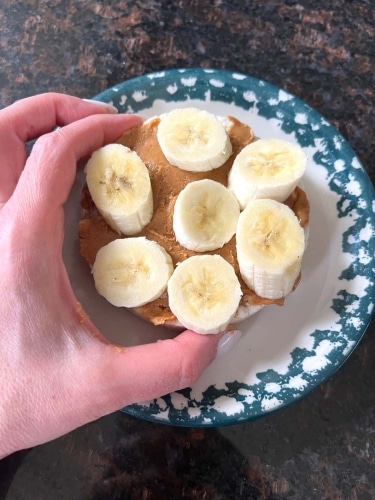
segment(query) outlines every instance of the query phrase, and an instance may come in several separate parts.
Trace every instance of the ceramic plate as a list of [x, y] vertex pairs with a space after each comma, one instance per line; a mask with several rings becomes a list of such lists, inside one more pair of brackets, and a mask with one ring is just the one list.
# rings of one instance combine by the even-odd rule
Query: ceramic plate
[[[292, 95], [264, 81], [241, 74], [215, 70], [187, 69], [158, 72], [124, 82], [98, 95], [96, 99], [112, 103], [122, 112], [140, 113], [146, 118], [163, 113], [178, 106], [195, 106], [223, 116], [230, 114], [251, 125], [257, 136], [282, 138], [301, 144], [308, 157], [308, 165], [303, 184], [311, 204], [311, 219], [309, 241], [302, 268], [302, 280], [296, 292], [288, 297], [283, 307], [269, 306], [239, 325], [244, 335], [232, 351], [212, 364], [194, 386], [154, 400], [124, 408], [124, 412], [152, 421], [185, 426], [219, 426], [255, 419], [295, 402], [333, 374], [349, 356], [360, 340], [373, 314], [374, 282], [374, 190], [370, 180], [348, 143], [322, 116]], [[67, 205], [67, 223], [64, 256], [76, 295], [94, 322], [109, 339], [125, 345], [146, 343], [172, 335], [167, 329], [153, 327], [125, 310], [114, 308], [97, 294], [88, 267], [79, 255], [77, 229], [80, 212], [79, 199], [84, 180], [80, 172]]]

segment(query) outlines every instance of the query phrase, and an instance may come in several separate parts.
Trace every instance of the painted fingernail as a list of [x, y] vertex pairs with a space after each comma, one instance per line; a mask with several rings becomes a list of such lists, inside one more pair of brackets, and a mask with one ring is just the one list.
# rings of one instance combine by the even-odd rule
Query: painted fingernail
[[218, 345], [216, 357], [216, 359], [221, 357], [231, 350], [237, 343], [240, 339], [242, 334], [240, 330], [231, 330], [227, 332], [220, 338]]
[[100, 106], [106, 109], [109, 113], [116, 114], [118, 113], [118, 111], [116, 107], [111, 104], [104, 102], [91, 99], [83, 99], [83, 101]]

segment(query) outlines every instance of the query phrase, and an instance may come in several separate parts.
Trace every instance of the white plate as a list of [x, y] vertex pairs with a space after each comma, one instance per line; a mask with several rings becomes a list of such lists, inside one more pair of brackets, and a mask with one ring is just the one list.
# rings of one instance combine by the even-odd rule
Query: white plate
[[[308, 155], [308, 165], [303, 184], [311, 204], [310, 235], [302, 270], [302, 280], [296, 292], [288, 297], [283, 307], [269, 306], [240, 325], [243, 335], [236, 347], [224, 357], [214, 362], [194, 386], [158, 399], [124, 408], [125, 412], [149, 420], [182, 426], [220, 426], [253, 419], [290, 404], [305, 395], [335, 372], [355, 348], [372, 317], [374, 307], [374, 188], [354, 152], [338, 132], [319, 114], [297, 98], [266, 82], [244, 75], [217, 70], [188, 69], [166, 71], [147, 75], [124, 82], [102, 93], [94, 98], [116, 105], [120, 112], [137, 112], [147, 118], [181, 106], [193, 106], [206, 109], [217, 115], [232, 115], [249, 124], [259, 137], [276, 137], [299, 143]], [[67, 205], [67, 221], [64, 257], [75, 293], [98, 328], [111, 340], [126, 345], [140, 344], [172, 336], [167, 329], [153, 327], [125, 310], [114, 308], [96, 293], [89, 269], [79, 254], [77, 228], [80, 212], [80, 194], [85, 179], [79, 174]]]

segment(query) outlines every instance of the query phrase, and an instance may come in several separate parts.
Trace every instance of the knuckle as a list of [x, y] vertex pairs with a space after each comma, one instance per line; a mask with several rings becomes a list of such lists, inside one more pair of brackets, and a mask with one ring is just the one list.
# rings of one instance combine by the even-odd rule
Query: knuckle
[[65, 132], [61, 129], [57, 129], [38, 138], [35, 143], [33, 150], [34, 154], [43, 155], [44, 158], [47, 155], [59, 156], [62, 152], [67, 150], [67, 141]]
[[197, 381], [201, 374], [201, 369], [199, 363], [195, 360], [191, 358], [187, 358], [186, 356], [181, 356], [181, 361], [179, 365], [179, 372], [178, 376], [179, 388], [182, 389], [190, 386]]

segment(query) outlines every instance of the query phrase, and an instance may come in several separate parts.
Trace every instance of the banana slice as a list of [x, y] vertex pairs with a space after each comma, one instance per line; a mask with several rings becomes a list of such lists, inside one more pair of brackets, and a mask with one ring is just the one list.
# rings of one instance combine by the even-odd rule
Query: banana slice
[[184, 170], [196, 172], [204, 172], [220, 167], [228, 159], [232, 152], [232, 146], [228, 135], [222, 123], [213, 115], [205, 111], [194, 108], [180, 108], [172, 111], [162, 116], [158, 127], [157, 138], [161, 149], [168, 162]]
[[168, 293], [170, 309], [184, 327], [201, 334], [215, 334], [225, 329], [233, 318], [238, 308], [242, 294], [240, 284], [232, 266], [219, 255], [201, 255], [188, 258], [178, 265], [174, 271], [168, 283]]
[[307, 160], [306, 156], [301, 147], [280, 139], [261, 139], [246, 146], [237, 156], [229, 173], [228, 180], [228, 187], [236, 197], [243, 210], [251, 199], [267, 198], [282, 202], [286, 200], [298, 184], [305, 171]]
[[305, 248], [305, 234], [294, 213], [290, 208], [279, 202], [269, 199], [251, 200], [240, 216], [237, 227], [236, 239], [237, 257], [241, 275], [246, 283], [258, 296], [270, 299], [277, 299], [287, 296], [294, 288], [300, 275], [302, 258]]
[[113, 305], [119, 307], [138, 307], [154, 300], [162, 295], [167, 290], [167, 283], [173, 271], [173, 264], [170, 255], [157, 243], [143, 237], [116, 239], [101, 248], [97, 254], [92, 270], [95, 284], [98, 293], [104, 297]]
[[151, 220], [153, 213], [153, 196], [148, 169], [137, 154], [121, 144], [111, 144], [101, 148], [94, 153], [86, 166], [86, 181], [92, 198], [98, 210], [107, 222], [115, 231], [128, 235], [135, 234], [142, 230]]
[[231, 192], [224, 185], [212, 180], [204, 179], [189, 183], [179, 194], [175, 203], [173, 217], [173, 227], [177, 241], [185, 248], [199, 252], [214, 250], [220, 248], [231, 239], [235, 233], [240, 211], [238, 202]]

